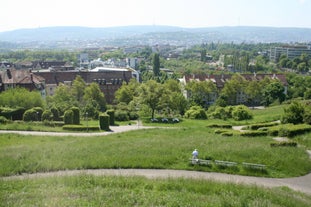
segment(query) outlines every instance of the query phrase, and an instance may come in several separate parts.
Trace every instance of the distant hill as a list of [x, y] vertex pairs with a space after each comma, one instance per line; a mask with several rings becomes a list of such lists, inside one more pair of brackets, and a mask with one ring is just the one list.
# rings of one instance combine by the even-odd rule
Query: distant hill
[[7, 42], [17, 44], [23, 44], [32, 45], [28, 43], [48, 45], [53, 44], [56, 42], [97, 42], [97, 45], [104, 43], [110, 45], [116, 44], [121, 45], [150, 44], [157, 43], [182, 45], [197, 44], [205, 42], [232, 42], [239, 43], [243, 42], [250, 43], [267, 43], [276, 42], [280, 43], [301, 42], [311, 42], [311, 29], [307, 28], [286, 28], [264, 27], [218, 27], [196, 28], [185, 28], [169, 26], [127, 26], [123, 27], [94, 28], [86, 27], [51, 27], [28, 29], [22, 29], [4, 32], [0, 32], [0, 42]]

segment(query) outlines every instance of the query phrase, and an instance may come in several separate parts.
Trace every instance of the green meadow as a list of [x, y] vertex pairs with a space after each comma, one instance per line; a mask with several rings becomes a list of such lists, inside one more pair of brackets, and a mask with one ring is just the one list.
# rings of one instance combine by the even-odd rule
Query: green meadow
[[[280, 105], [262, 110], [254, 110], [254, 119], [246, 122], [211, 120], [183, 120], [177, 124], [153, 124], [156, 128], [117, 133], [104, 136], [89, 136], [85, 137], [77, 136], [38, 136], [9, 134], [0, 134], [0, 176], [11, 176], [26, 173], [47, 172], [63, 170], [112, 168], [165, 169], [178, 169], [194, 171], [215, 172], [276, 178], [293, 177], [305, 175], [311, 171], [311, 161], [305, 149], [310, 149], [310, 133], [292, 138], [300, 145], [296, 147], [271, 147], [272, 137], [268, 136], [250, 137], [243, 137], [235, 133], [231, 136], [224, 136], [215, 133], [215, 128], [206, 127], [212, 123], [221, 124], [243, 125], [256, 123], [269, 122], [278, 120], [283, 109]], [[185, 179], [159, 179], [151, 180], [140, 177], [131, 177], [127, 178], [110, 176], [106, 177], [98, 176], [79, 175], [71, 176], [15, 180], [8, 180], [0, 179], [0, 206], [311, 206], [311, 196], [293, 191], [286, 188], [276, 188], [270, 189], [234, 184], [209, 181]], [[229, 161], [238, 163], [237, 167], [220, 167], [213, 164], [209, 166], [194, 166], [188, 163], [191, 153], [196, 147], [199, 151], [199, 158], [205, 159]], [[250, 170], [242, 167], [242, 162], [262, 164], [266, 165], [266, 170]], [[89, 121], [89, 125], [96, 125], [95, 121]]]
[[308, 207], [311, 203], [311, 196], [293, 191], [285, 187], [268, 189], [255, 186], [233, 184], [202, 180], [186, 179], [149, 179], [141, 177], [95, 176], [81, 174], [76, 176], [53, 177], [21, 180], [2, 181], [0, 178], [0, 206], [48, 206], [52, 207], [65, 206], [148, 206], [169, 206], [226, 207], [228, 206], [241, 207], [249, 206], [254, 207]]

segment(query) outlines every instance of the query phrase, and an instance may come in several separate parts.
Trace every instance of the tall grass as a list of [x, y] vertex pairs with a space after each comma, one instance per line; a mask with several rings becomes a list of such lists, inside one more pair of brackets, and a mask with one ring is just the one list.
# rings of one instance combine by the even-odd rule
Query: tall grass
[[126, 177], [106, 176], [106, 177], [86, 175], [78, 175], [80, 176], [62, 177], [56, 177], [6, 181], [0, 180], [0, 206], [104, 206], [194, 206], [201, 207], [233, 206], [238, 207], [250, 206], [254, 207], [259, 206], [306, 207], [311, 205], [311, 196], [304, 194], [292, 191], [287, 188], [279, 188], [265, 189], [260, 187], [216, 182], [203, 180], [181, 179], [148, 179], [141, 177]]
[[[9, 175], [69, 169], [78, 169], [119, 168], [140, 168], [181, 169], [207, 171], [216, 171], [240, 174], [274, 177], [284, 177], [299, 176], [308, 173], [311, 168], [311, 162], [308, 157], [303, 148], [292, 148], [288, 147], [276, 148], [270, 148], [271, 138], [267, 137], [246, 138], [238, 136], [226, 137], [214, 134], [213, 129], [205, 127], [197, 127], [193, 126], [188, 128], [153, 129], [132, 131], [125, 133], [99, 137], [64, 137], [26, 136], [9, 134], [5, 135], [0, 135], [0, 175]], [[194, 148], [199, 150], [199, 157], [204, 159], [208, 157], [214, 159], [232, 161], [240, 163], [247, 162], [262, 164], [267, 165], [267, 172], [263, 173], [245, 171], [242, 167], [235, 169], [220, 169], [215, 166], [210, 167], [192, 166], [187, 163]]]

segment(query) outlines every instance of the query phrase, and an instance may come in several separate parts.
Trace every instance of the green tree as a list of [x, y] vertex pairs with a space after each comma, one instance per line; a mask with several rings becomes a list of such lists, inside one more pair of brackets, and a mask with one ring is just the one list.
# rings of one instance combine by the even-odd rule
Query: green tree
[[153, 63], [153, 72], [154, 76], [159, 76], [160, 74], [160, 58], [158, 53], [154, 53], [152, 61]]
[[104, 94], [102, 93], [98, 84], [96, 83], [91, 83], [90, 85], [85, 88], [83, 99], [86, 104], [92, 103], [94, 101], [102, 112], [106, 110], [106, 102]]
[[138, 96], [138, 92], [139, 84], [136, 80], [137, 79], [131, 79], [128, 84], [125, 82], [123, 82], [122, 86], [117, 90], [115, 94], [115, 98], [118, 104], [119, 103], [124, 102], [124, 103], [129, 104], [134, 98], [134, 97]]
[[155, 110], [160, 109], [162, 109], [163, 105], [163, 96], [166, 95], [162, 92], [164, 92], [164, 87], [159, 83], [153, 80], [151, 80], [147, 82], [142, 84], [140, 88], [140, 99], [141, 103], [147, 105], [151, 110], [151, 118], [153, 119], [155, 114]]
[[23, 88], [13, 88], [0, 93], [0, 106], [4, 106], [12, 108], [16, 108], [20, 107], [26, 109], [30, 109], [34, 107], [44, 107], [44, 101], [41, 96], [40, 92], [34, 91], [28, 91], [27, 89]]
[[81, 102], [83, 98], [84, 94], [84, 91], [86, 87], [86, 83], [85, 82], [79, 74], [74, 80], [72, 84], [72, 88], [71, 89], [73, 96], [75, 96], [76, 100], [79, 102]]
[[231, 79], [228, 81], [226, 83], [220, 94], [220, 97], [225, 97], [227, 98], [222, 101], [227, 101], [226, 105], [234, 105], [238, 104], [242, 101], [245, 101], [243, 100], [239, 100], [240, 95], [244, 93], [245, 93], [245, 87], [247, 82], [246, 81], [242, 76], [237, 74], [238, 75], [233, 75]]
[[65, 111], [69, 109], [73, 106], [78, 106], [78, 103], [75, 97], [71, 92], [71, 90], [70, 86], [64, 84], [60, 84], [56, 89], [55, 92], [56, 93], [52, 96], [47, 97], [47, 101], [49, 106], [51, 107], [55, 107], [58, 109], [59, 113], [60, 116], [64, 114]]
[[269, 84], [264, 88], [263, 93], [263, 100], [264, 98], [263, 104], [266, 106], [268, 106], [276, 100], [277, 100], [281, 103], [285, 100], [284, 87], [280, 81], [273, 81], [273, 82]]
[[217, 89], [214, 83], [210, 81], [191, 81], [188, 85], [187, 83], [186, 89], [190, 95], [189, 100], [196, 105], [198, 105], [204, 108], [206, 108], [212, 103], [216, 100], [215, 99], [217, 93]]

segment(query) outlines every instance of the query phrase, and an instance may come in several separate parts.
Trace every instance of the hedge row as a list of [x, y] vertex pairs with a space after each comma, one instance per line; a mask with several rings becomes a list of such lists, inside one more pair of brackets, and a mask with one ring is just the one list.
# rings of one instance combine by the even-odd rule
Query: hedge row
[[248, 131], [244, 132], [241, 132], [240, 134], [241, 136], [252, 137], [263, 136], [267, 136], [268, 134], [268, 132], [266, 131]]
[[210, 124], [208, 125], [207, 126], [207, 127], [212, 128], [232, 128], [232, 125], [228, 124]]
[[91, 126], [75, 125], [65, 125], [62, 127], [64, 130], [77, 131], [99, 131], [99, 127], [97, 126]]
[[289, 141], [281, 141], [283, 142], [279, 142], [271, 143], [270, 146], [273, 147], [288, 147], [286, 146], [291, 147], [297, 147], [297, 142]]
[[303, 134], [309, 132], [311, 132], [311, 125], [303, 124], [297, 125], [289, 124], [285, 124], [287, 125], [282, 125], [275, 127], [271, 127], [268, 132], [270, 136], [277, 136], [292, 137]]
[[276, 122], [272, 122], [274, 123], [263, 123], [253, 124], [248, 126], [248, 129], [253, 130], [257, 130], [261, 128], [270, 127], [275, 126], [280, 124]]

